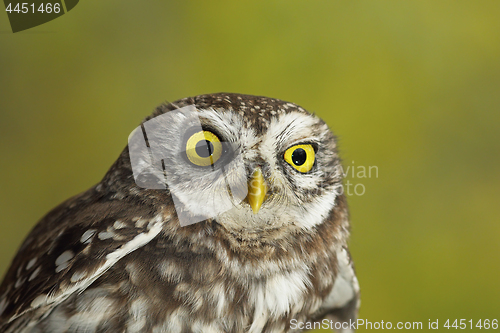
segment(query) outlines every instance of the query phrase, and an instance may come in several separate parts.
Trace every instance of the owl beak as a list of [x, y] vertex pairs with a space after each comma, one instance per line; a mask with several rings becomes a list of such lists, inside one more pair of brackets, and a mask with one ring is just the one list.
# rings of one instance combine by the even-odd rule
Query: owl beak
[[250, 180], [248, 183], [248, 192], [247, 199], [255, 215], [259, 211], [261, 206], [265, 199], [267, 191], [267, 186], [260, 167], [257, 167], [254, 171]]

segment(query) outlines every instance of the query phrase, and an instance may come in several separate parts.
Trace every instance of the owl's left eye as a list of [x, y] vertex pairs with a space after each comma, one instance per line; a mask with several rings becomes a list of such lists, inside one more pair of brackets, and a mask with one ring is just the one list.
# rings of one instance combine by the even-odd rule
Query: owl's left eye
[[290, 147], [286, 150], [284, 156], [285, 161], [301, 173], [305, 173], [311, 170], [314, 164], [315, 160], [315, 152], [313, 146], [310, 144], [301, 144]]
[[222, 153], [222, 145], [218, 137], [212, 132], [203, 130], [195, 133], [189, 137], [186, 143], [186, 155], [190, 162], [198, 166], [208, 166], [212, 165], [221, 157]]

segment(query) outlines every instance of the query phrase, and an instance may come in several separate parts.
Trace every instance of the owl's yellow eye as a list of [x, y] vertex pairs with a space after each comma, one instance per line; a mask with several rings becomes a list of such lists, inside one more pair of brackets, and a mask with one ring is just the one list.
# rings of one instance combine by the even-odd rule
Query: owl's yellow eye
[[291, 147], [287, 149], [284, 155], [285, 161], [295, 168], [298, 172], [305, 173], [311, 170], [314, 164], [315, 160], [315, 152], [313, 147], [309, 144], [300, 144]]
[[190, 162], [198, 166], [208, 166], [212, 165], [221, 157], [222, 151], [222, 145], [219, 139], [216, 135], [209, 131], [200, 131], [190, 136], [186, 143], [186, 155]]

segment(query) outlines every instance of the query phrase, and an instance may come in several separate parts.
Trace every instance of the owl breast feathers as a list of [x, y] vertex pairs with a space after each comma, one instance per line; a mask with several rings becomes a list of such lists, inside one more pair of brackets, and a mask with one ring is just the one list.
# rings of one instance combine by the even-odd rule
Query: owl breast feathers
[[191, 97], [158, 107], [130, 136], [129, 144], [99, 184], [61, 204], [45, 216], [33, 229], [20, 248], [0, 288], [0, 332], [76, 332], [250, 332], [301, 332], [305, 322], [320, 322], [325, 318], [339, 324], [355, 320], [359, 306], [359, 288], [347, 246], [349, 231], [348, 210], [342, 188], [342, 176], [335, 138], [323, 121], [295, 104], [265, 97], [221, 93]]

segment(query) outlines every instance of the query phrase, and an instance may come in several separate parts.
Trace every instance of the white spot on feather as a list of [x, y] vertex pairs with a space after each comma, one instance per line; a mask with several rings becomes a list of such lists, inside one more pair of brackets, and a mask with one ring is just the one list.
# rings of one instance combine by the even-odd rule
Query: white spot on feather
[[[116, 305], [110, 298], [104, 297], [99, 297], [87, 301], [84, 306], [79, 305], [77, 309], [77, 313], [73, 315], [65, 321], [60, 322], [60, 320], [49, 322], [49, 326], [50, 332], [61, 332], [61, 333], [69, 331], [80, 332], [96, 332], [99, 325], [104, 321], [109, 320], [116, 312]], [[68, 329], [62, 329], [60, 328], [67, 324]], [[64, 320], [64, 317], [60, 318]]]
[[[137, 235], [129, 242], [123, 245], [118, 249], [110, 253], [106, 257], [106, 261], [89, 277], [76, 283], [70, 287], [65, 289], [63, 293], [57, 294], [50, 297], [43, 294], [35, 298], [30, 307], [36, 308], [44, 304], [60, 303], [76, 292], [85, 290], [90, 285], [119, 260], [128, 254], [147, 244], [161, 232], [163, 225], [163, 215], [159, 213], [153, 220], [155, 221], [148, 232]], [[11, 320], [18, 318], [30, 310], [26, 310], [12, 317]]]
[[261, 332], [268, 320], [269, 316], [278, 317], [290, 313], [292, 306], [303, 305], [303, 298], [307, 289], [311, 284], [306, 271], [293, 271], [293, 272], [274, 275], [265, 282], [255, 285], [251, 294], [251, 300], [255, 305], [254, 321], [249, 329], [249, 333], [254, 333]]
[[101, 240], [105, 240], [108, 239], [113, 238], [115, 234], [113, 232], [103, 231], [98, 234], [98, 238]]
[[332, 290], [324, 302], [323, 307], [328, 309], [341, 308], [354, 298], [359, 291], [359, 285], [351, 264], [350, 264], [347, 252], [344, 248], [337, 251], [338, 267], [338, 273]]
[[95, 234], [96, 230], [94, 229], [90, 229], [86, 231], [85, 232], [81, 237], [80, 242], [84, 244], [87, 244], [91, 242], [91, 239], [94, 234]]
[[127, 324], [127, 332], [129, 333], [142, 332], [144, 327], [146, 324], [148, 310], [147, 303], [141, 299], [137, 299], [132, 302], [130, 306], [129, 312], [131, 316]]
[[176, 283], [180, 282], [182, 277], [183, 277], [183, 272], [181, 268], [172, 260], [165, 260], [159, 265], [158, 269], [159, 269], [160, 273], [167, 281], [171, 282]]
[[7, 299], [5, 298], [3, 298], [0, 302], [0, 316], [1, 316], [7, 307], [8, 305]]
[[179, 307], [171, 313], [163, 323], [164, 324], [153, 327], [152, 332], [155, 333], [162, 333], [166, 332], [173, 333], [181, 333], [185, 322], [188, 322], [191, 317], [188, 313], [185, 308]]
[[211, 323], [206, 323], [202, 321], [198, 320], [192, 324], [192, 332], [195, 333], [218, 333], [222, 331], [219, 326], [213, 322]]
[[41, 270], [41, 266], [40, 266], [36, 268], [31, 275], [28, 280], [28, 281], [32, 281], [32, 280], [37, 277]]
[[26, 270], [28, 270], [32, 268], [36, 262], [37, 261], [37, 257], [35, 257], [31, 259], [26, 266]]
[[140, 217], [135, 221], [135, 226], [138, 228], [142, 228], [146, 224], [147, 220]]
[[70, 280], [70, 281], [74, 283], [75, 282], [79, 281], [86, 277], [87, 273], [84, 271], [78, 271], [80, 272], [75, 272], [72, 276]]
[[42, 294], [38, 296], [32, 301], [31, 306], [35, 308], [40, 306], [44, 304], [47, 300], [47, 295], [43, 294]]
[[15, 288], [17, 289], [18, 288], [24, 283], [26, 279], [25, 277], [22, 277], [17, 279], [15, 284], [14, 287]]
[[120, 229], [128, 227], [126, 226], [128, 225], [123, 222], [119, 220], [118, 221], [115, 221], [114, 225], [113, 223], [113, 227], [116, 229]]
[[55, 260], [56, 270], [55, 268], [56, 273], [58, 273], [68, 267], [69, 263], [69, 262], [74, 256], [74, 252], [70, 250], [68, 250], [64, 252]]
[[215, 284], [211, 289], [212, 299], [213, 297], [213, 302], [217, 305], [216, 308], [216, 312], [218, 317], [222, 317], [225, 313], [227, 308], [226, 293], [223, 285], [221, 284]]

